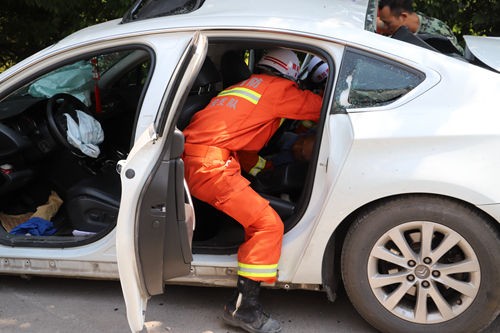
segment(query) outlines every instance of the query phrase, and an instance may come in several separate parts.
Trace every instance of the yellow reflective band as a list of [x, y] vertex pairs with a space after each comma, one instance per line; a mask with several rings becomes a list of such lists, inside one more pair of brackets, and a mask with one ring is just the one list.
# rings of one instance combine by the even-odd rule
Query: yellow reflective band
[[246, 272], [238, 270], [237, 274], [241, 276], [249, 277], [264, 278], [269, 278], [277, 276], [277, 272], [276, 271], [271, 273], [254, 273]]
[[235, 96], [240, 97], [254, 104], [257, 104], [260, 99], [261, 95], [261, 94], [246, 88], [238, 87], [239, 88], [228, 89], [230, 90], [225, 90], [218, 94], [218, 96]]
[[315, 122], [308, 120], [303, 120], [302, 123], [303, 126], [307, 128], [311, 128], [315, 126]]
[[273, 277], [277, 276], [277, 270], [278, 264], [264, 265], [257, 265], [238, 263], [238, 275], [249, 277], [266, 278]]
[[279, 264], [262, 264], [264, 265], [257, 264], [248, 264], [240, 263], [239, 261], [238, 266], [242, 268], [257, 269], [277, 269], [278, 265]]
[[260, 156], [257, 157], [259, 158], [256, 164], [250, 169], [249, 173], [253, 176], [255, 176], [261, 171], [265, 168], [266, 164], [267, 161], [263, 158]]

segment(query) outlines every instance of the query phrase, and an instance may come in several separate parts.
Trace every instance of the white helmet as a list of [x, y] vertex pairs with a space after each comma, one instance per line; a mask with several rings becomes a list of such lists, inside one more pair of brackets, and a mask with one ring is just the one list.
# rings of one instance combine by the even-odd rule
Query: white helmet
[[320, 58], [316, 56], [314, 56], [310, 61], [307, 67], [308, 72], [312, 82], [315, 83], [320, 83], [322, 82], [328, 77], [329, 71], [328, 65]]
[[257, 67], [271, 68], [279, 72], [284, 77], [291, 80], [296, 81], [300, 70], [300, 65], [299, 60], [296, 54], [292, 50], [276, 48], [268, 51], [260, 60], [257, 65]]

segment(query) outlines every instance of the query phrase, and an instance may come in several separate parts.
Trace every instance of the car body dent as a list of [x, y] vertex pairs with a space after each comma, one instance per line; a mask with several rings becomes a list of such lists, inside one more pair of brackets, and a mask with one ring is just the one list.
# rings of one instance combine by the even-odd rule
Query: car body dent
[[500, 72], [500, 37], [493, 37], [475, 36], [465, 35], [464, 39], [466, 43], [468, 51], [470, 51], [473, 55], [486, 64], [498, 72]]

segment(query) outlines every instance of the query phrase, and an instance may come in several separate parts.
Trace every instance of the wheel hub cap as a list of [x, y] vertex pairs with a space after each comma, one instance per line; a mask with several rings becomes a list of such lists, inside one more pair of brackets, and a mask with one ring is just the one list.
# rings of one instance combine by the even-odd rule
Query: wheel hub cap
[[426, 279], [428, 278], [430, 274], [430, 270], [427, 266], [423, 265], [418, 265], [415, 269], [415, 275], [420, 279]]

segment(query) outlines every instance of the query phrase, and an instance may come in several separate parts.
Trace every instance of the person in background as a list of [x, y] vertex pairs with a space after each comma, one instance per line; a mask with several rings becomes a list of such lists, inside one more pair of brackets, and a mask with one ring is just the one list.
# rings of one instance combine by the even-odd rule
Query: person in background
[[248, 79], [227, 88], [212, 99], [208, 106], [196, 113], [188, 126], [184, 129], [185, 147], [183, 158], [185, 165], [185, 178], [193, 196], [211, 205], [235, 219], [243, 226], [245, 233], [245, 242], [241, 244], [238, 250], [238, 272], [237, 289], [234, 296], [224, 308], [223, 320], [230, 325], [240, 327], [249, 332], [260, 333], [276, 333], [281, 331], [281, 324], [264, 312], [258, 299], [261, 282], [274, 283], [277, 277], [284, 227], [280, 217], [265, 199], [252, 189], [248, 180], [242, 176], [237, 151], [259, 151], [277, 130], [283, 118], [319, 121], [322, 97], [306, 90], [301, 90], [296, 83], [300, 69], [299, 59], [292, 50], [277, 48], [268, 51], [259, 61], [257, 65], [258, 73], [251, 75]]
[[431, 34], [443, 36], [449, 40], [461, 54], [463, 54], [463, 49], [458, 42], [456, 37], [448, 25], [442, 21], [436, 18], [430, 17], [420, 12], [413, 11], [413, 0], [380, 0], [379, 3], [377, 25], [377, 32], [386, 35], [392, 35], [402, 26], [406, 26], [412, 33], [419, 34]]

